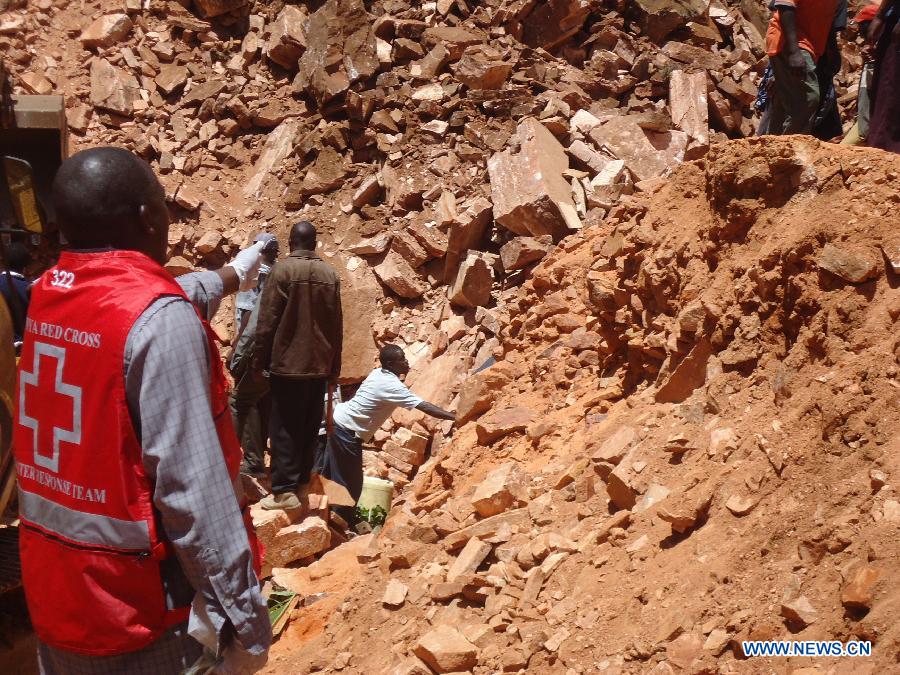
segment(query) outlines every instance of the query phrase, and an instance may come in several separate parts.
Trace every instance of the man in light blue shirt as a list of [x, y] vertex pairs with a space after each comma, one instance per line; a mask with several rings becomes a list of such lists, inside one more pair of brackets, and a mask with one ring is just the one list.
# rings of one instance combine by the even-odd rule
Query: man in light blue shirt
[[[338, 484], [346, 490], [348, 499], [356, 503], [360, 497], [363, 479], [362, 450], [363, 443], [370, 441], [376, 430], [380, 428], [398, 406], [407, 409], [417, 409], [435, 418], [455, 421], [456, 415], [418, 397], [399, 378], [409, 372], [410, 366], [401, 347], [389, 343], [381, 349], [379, 355], [381, 367], [373, 370], [362, 384], [352, 399], [336, 406], [333, 416], [334, 430], [327, 441], [325, 450], [316, 471], [324, 481]], [[354, 519], [352, 506], [336, 506], [335, 511], [351, 524]]]

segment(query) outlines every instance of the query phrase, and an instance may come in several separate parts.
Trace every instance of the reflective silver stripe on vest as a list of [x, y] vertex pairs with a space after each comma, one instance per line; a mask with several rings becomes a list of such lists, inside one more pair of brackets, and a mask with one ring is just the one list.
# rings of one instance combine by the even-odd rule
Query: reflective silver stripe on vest
[[65, 507], [34, 493], [28, 492], [19, 488], [20, 515], [23, 519], [44, 529], [74, 542], [118, 549], [139, 550], [150, 550], [150, 540], [148, 524], [144, 521], [129, 521], [111, 517], [82, 512]]

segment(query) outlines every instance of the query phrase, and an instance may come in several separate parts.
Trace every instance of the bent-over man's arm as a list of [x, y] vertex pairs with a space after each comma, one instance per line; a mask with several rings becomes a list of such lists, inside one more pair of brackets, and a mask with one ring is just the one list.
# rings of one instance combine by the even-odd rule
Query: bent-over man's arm
[[[232, 482], [226, 466], [212, 416], [209, 383], [209, 360], [220, 356], [207, 354], [206, 335], [192, 306], [177, 298], [162, 298], [145, 311], [133, 327], [126, 346], [126, 386], [129, 408], [143, 448], [143, 463], [148, 476], [156, 483], [153, 498], [166, 534], [192, 587], [204, 596], [209, 614], [219, 637], [232, 625], [238, 641], [256, 660], [254, 668], [263, 664], [271, 641], [271, 629], [265, 601], [252, 566], [252, 555]], [[213, 292], [212, 303], [219, 301]]]
[[427, 401], [423, 401], [415, 408], [428, 415], [439, 419], [448, 420], [456, 420], [456, 414], [445, 410]]

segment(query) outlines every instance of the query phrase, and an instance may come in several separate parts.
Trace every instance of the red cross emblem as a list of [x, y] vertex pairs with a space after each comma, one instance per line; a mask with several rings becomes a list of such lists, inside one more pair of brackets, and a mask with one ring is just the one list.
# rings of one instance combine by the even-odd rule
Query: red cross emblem
[[[32, 372], [22, 371], [20, 380], [19, 423], [33, 431], [34, 463], [56, 474], [59, 466], [59, 447], [61, 441], [80, 445], [82, 432], [82, 388], [63, 382], [63, 377], [66, 354], [65, 348], [36, 341], [34, 348], [34, 357]], [[28, 390], [33, 387], [41, 389], [48, 404], [33, 412], [41, 418], [29, 416], [26, 403]]]

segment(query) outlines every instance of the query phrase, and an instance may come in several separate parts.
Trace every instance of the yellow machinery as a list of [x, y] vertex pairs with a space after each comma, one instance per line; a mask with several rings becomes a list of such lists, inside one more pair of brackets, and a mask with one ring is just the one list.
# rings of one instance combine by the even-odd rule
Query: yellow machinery
[[[45, 258], [53, 255], [60, 245], [55, 230], [50, 191], [54, 175], [67, 154], [67, 129], [64, 98], [60, 96], [16, 96], [11, 93], [11, 83], [4, 68], [0, 65], [0, 263], [5, 259], [6, 246], [13, 240], [22, 241], [31, 249], [36, 258]], [[11, 427], [14, 413], [15, 359], [13, 348], [12, 327], [24, 324], [24, 310], [15, 293], [11, 293], [12, 299], [8, 306], [0, 298], [0, 519], [2, 519], [15, 494], [15, 475], [11, 444]], [[18, 564], [16, 527], [0, 527], [0, 593], [16, 587], [20, 584]], [[12, 286], [9, 272], [5, 269], [8, 283]]]

